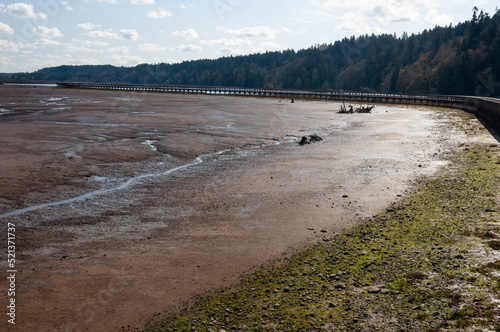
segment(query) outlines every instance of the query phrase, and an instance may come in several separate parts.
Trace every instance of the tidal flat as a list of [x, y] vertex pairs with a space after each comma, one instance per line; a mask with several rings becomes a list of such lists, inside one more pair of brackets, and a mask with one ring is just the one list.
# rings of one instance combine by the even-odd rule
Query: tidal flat
[[[408, 240], [427, 247], [424, 225], [418, 223], [414, 233], [400, 232], [390, 216], [407, 203], [431, 179], [462, 172], [470, 155], [493, 162], [498, 154], [498, 142], [474, 117], [457, 110], [377, 104], [372, 114], [337, 114], [340, 104], [331, 102], [228, 97], [1, 86], [0, 115], [1, 164], [0, 213], [4, 222], [16, 223], [19, 262], [18, 328], [43, 331], [100, 329], [109, 330], [142, 328], [153, 321], [165, 328], [179, 329], [294, 329], [279, 323], [285, 313], [298, 328], [334, 328], [341, 320], [354, 326], [370, 317], [390, 322], [397, 318], [376, 307], [370, 312], [359, 311], [355, 296], [381, 298], [389, 304], [405, 295], [407, 289], [435, 279], [419, 259], [427, 253], [416, 254]], [[435, 234], [432, 261], [439, 265], [448, 249]], [[496, 230], [472, 230], [467, 233], [491, 236], [484, 252], [495, 253]], [[411, 264], [412, 270], [396, 269], [392, 278], [386, 276], [393, 261]], [[449, 252], [466, 267], [474, 251], [466, 252]], [[300, 137], [314, 134], [323, 138], [321, 142], [299, 146]], [[488, 210], [497, 211], [498, 193], [490, 186]], [[496, 264], [490, 259], [476, 276], [479, 284]], [[451, 212], [436, 213], [425, 220], [438, 226]], [[414, 299], [416, 311], [426, 317], [436, 317], [417, 307], [427, 307]], [[418, 222], [416, 206], [403, 213]], [[442, 198], [424, 204], [431, 212]], [[495, 220], [496, 212], [484, 212], [486, 220]], [[497, 179], [499, 174], [491, 169], [486, 172]], [[445, 239], [450, 226], [442, 225]], [[330, 294], [327, 301], [319, 295]]]

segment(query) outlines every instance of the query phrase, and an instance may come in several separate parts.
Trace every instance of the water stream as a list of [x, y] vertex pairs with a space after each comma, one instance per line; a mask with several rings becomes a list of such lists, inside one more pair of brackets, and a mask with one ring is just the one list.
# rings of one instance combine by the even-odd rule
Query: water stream
[[120, 185], [110, 188], [106, 188], [90, 192], [79, 196], [64, 200], [36, 205], [3, 214], [0, 215], [0, 218], [3, 218], [21, 215], [25, 213], [45, 208], [79, 202], [101, 195], [106, 194], [125, 189], [144, 179], [167, 175], [171, 174], [178, 171], [186, 169], [190, 167], [198, 165], [202, 163], [207, 159], [231, 151], [232, 150], [223, 150], [216, 153], [198, 156], [193, 162], [170, 169], [164, 172], [143, 174], [128, 180]]

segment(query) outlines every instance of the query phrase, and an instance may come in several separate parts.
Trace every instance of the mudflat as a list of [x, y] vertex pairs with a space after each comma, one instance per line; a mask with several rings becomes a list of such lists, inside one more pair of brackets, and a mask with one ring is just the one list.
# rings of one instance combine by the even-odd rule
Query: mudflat
[[[0, 86], [0, 219], [5, 229], [8, 222], [16, 226], [16, 329], [46, 331], [120, 330], [124, 327], [139, 327], [159, 313], [175, 311], [210, 290], [231, 286], [263, 264], [276, 261], [313, 242], [331, 240], [334, 235], [381, 211], [404, 194], [417, 178], [434, 174], [439, 167], [447, 167], [443, 155], [456, 149], [469, 138], [455, 130], [443, 113], [456, 111], [419, 107], [377, 105], [371, 114], [338, 114], [339, 103], [320, 101], [295, 101], [272, 99], [88, 90], [70, 90], [46, 87]], [[322, 141], [301, 146], [299, 138], [313, 134], [323, 137]], [[6, 307], [9, 299], [3, 291], [2, 306]], [[1, 326], [10, 327], [5, 318]]]

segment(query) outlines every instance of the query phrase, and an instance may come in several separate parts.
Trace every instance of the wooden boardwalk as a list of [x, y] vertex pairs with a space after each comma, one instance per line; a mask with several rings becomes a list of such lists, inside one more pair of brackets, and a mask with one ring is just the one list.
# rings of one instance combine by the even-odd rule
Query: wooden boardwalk
[[366, 93], [343, 91], [330, 91], [287, 89], [264, 89], [233, 87], [199, 86], [153, 85], [115, 84], [91, 83], [57, 83], [58, 86], [65, 88], [96, 89], [161, 92], [170, 93], [193, 94], [246, 96], [300, 99], [310, 99], [355, 102], [368, 104], [373, 103], [405, 104], [414, 105], [436, 106], [457, 108], [472, 112], [483, 118], [494, 128], [497, 133], [500, 133], [500, 99], [471, 96], [443, 95], [420, 95], [398, 94]]
[[461, 96], [441, 95], [417, 95], [395, 94], [364, 93], [341, 91], [329, 91], [286, 89], [265, 89], [230, 87], [196, 86], [156, 85], [113, 84], [95, 83], [58, 83], [58, 86], [66, 88], [91, 89], [123, 90], [130, 91], [144, 91], [174, 93], [191, 94], [222, 95], [251, 96], [265, 97], [318, 99], [342, 101], [354, 101], [364, 103], [389, 103], [438, 106], [449, 106], [463, 108], [471, 108], [475, 106], [469, 104], [467, 98]]
[[[112, 90], [129, 91], [140, 91], [170, 93], [216, 95], [248, 96], [299, 99], [309, 99], [354, 102], [365, 104], [376, 103], [402, 104], [415, 105], [436, 106], [457, 108], [473, 112], [487, 120], [496, 131], [500, 133], [500, 100], [495, 98], [449, 95], [420, 95], [398, 94], [366, 93], [343, 91], [333, 91], [286, 89], [264, 89], [233, 87], [199, 86], [159, 85], [124, 84], [63, 82], [56, 85], [63, 88]], [[21, 84], [26, 85], [40, 83], [38, 82], [1, 82], [0, 84]]]

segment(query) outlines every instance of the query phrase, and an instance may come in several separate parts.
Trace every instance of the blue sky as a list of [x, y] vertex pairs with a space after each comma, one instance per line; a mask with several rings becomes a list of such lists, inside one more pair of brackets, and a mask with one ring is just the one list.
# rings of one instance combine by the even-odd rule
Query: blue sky
[[492, 0], [463, 1], [459, 0], [361, 0], [357, 1], [335, 0], [266, 0], [210, 0], [206, 1], [190, 0], [44, 0], [16, 2], [7, 0], [0, 4], [0, 72], [29, 72], [49, 66], [91, 64], [110, 64], [118, 66], [131, 66], [143, 63], [175, 62], [286, 49], [303, 49], [317, 44], [332, 43], [345, 37], [363, 34], [396, 33], [399, 37], [405, 31], [411, 34], [440, 25], [455, 24], [470, 18], [474, 5], [493, 16], [498, 5]]

